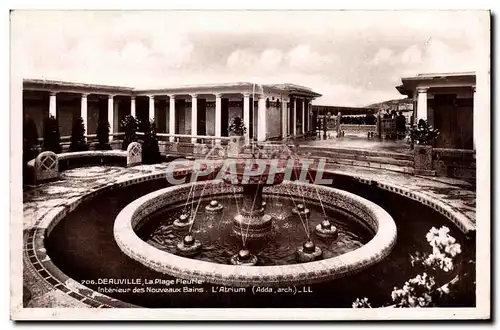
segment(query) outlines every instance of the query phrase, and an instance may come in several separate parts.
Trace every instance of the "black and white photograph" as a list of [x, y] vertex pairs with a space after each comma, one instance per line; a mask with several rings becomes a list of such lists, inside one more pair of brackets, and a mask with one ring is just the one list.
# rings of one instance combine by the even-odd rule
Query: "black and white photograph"
[[15, 320], [95, 319], [180, 320], [338, 320], [487, 319], [491, 318], [490, 237], [490, 39], [491, 13], [487, 10], [14, 10], [10, 11], [11, 131], [11, 190], [10, 249], [11, 318]]

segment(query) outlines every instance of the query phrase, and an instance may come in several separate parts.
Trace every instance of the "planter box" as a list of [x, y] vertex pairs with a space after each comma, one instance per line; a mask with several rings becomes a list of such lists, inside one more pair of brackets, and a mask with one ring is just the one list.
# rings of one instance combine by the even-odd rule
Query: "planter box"
[[414, 145], [414, 159], [415, 175], [429, 175], [434, 176], [436, 171], [433, 171], [432, 152], [432, 146], [428, 145]]
[[227, 152], [227, 157], [233, 158], [237, 158], [239, 155], [243, 146], [244, 146], [245, 138], [244, 136], [236, 135], [231, 135], [228, 143]]

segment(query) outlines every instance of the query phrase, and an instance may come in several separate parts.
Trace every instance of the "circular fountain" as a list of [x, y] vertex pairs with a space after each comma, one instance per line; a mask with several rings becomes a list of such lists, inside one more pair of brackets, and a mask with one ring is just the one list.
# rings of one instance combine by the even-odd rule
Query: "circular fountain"
[[[275, 286], [309, 284], [328, 281], [357, 272], [383, 260], [391, 251], [396, 241], [397, 231], [392, 217], [384, 210], [375, 204], [356, 195], [333, 188], [302, 183], [300, 189], [304, 193], [299, 199], [305, 199], [311, 211], [311, 217], [303, 222], [293, 216], [289, 199], [284, 198], [291, 191], [298, 191], [298, 182], [284, 181], [278, 185], [267, 186], [262, 193], [280, 197], [271, 206], [269, 199], [267, 209], [274, 214], [279, 211], [283, 216], [274, 218], [277, 227], [279, 244], [274, 244], [277, 238], [250, 240], [242, 248], [241, 237], [234, 232], [234, 221], [228, 207], [226, 213], [227, 223], [218, 224], [215, 228], [209, 229], [223, 215], [210, 214], [217, 217], [208, 219], [204, 212], [198, 212], [194, 225], [197, 229], [196, 236], [207, 249], [202, 248], [200, 254], [192, 254], [188, 257], [180, 252], [176, 242], [173, 249], [160, 249], [146, 242], [136, 231], [148, 221], [148, 215], [163, 209], [170, 210], [172, 206], [182, 211], [182, 205], [190, 195], [200, 199], [204, 194], [211, 195], [228, 196], [225, 203], [234, 198], [235, 194], [243, 194], [244, 186], [232, 186], [221, 180], [213, 180], [179, 185], [161, 189], [140, 197], [125, 207], [117, 216], [114, 226], [114, 238], [121, 251], [131, 258], [156, 271], [180, 278], [201, 280], [209, 283], [240, 287], [256, 285]], [[349, 224], [358, 222], [373, 233], [367, 240], [346, 250], [339, 250], [338, 244], [348, 244], [345, 240], [352, 234], [341, 236], [336, 241], [328, 240], [313, 242], [309, 233], [324, 219], [319, 205], [311, 208], [319, 195], [326, 210], [338, 210], [357, 218]], [[227, 245], [233, 257], [222, 257], [227, 251], [211, 246], [214, 239]], [[268, 258], [261, 259], [261, 254], [273, 253], [281, 248], [283, 249], [270, 266]], [[183, 242], [179, 246], [189, 247], [194, 238], [185, 240], [182, 236]], [[297, 223], [293, 230], [287, 229], [291, 223]], [[283, 208], [281, 203], [286, 203], [290, 209]], [[309, 266], [303, 267], [302, 262], [307, 262]], [[213, 259], [214, 253], [221, 256]], [[306, 232], [299, 230], [303, 225]], [[202, 237], [208, 230], [209, 236]], [[302, 243], [295, 243], [302, 237]], [[265, 247], [256, 250], [255, 246]], [[233, 212], [239, 212], [232, 206]], [[281, 258], [285, 258], [286, 262], [281, 262]]]

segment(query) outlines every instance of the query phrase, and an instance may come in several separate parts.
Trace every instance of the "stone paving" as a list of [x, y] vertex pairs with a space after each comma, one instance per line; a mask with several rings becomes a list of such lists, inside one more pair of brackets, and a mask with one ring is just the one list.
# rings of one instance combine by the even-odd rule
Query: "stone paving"
[[[33, 187], [26, 187], [23, 194], [23, 210], [24, 214], [23, 225], [24, 240], [26, 245], [29, 230], [34, 227], [55, 208], [66, 207], [83, 196], [100, 188], [112, 185], [116, 183], [150, 174], [165, 174], [169, 165], [164, 163], [153, 165], [141, 165], [130, 168], [112, 167], [94, 167], [78, 168], [64, 172], [60, 180]], [[476, 200], [475, 186], [467, 182], [455, 179], [422, 177], [381, 170], [341, 165], [329, 164], [326, 169], [335, 173], [349, 176], [369, 181], [374, 181], [404, 188], [438, 200], [466, 217], [473, 225], [476, 221]], [[90, 307], [77, 300], [60, 292], [43, 279], [33, 266], [25, 248], [23, 260], [23, 275], [24, 285], [29, 293], [28, 302], [26, 306], [35, 307]]]

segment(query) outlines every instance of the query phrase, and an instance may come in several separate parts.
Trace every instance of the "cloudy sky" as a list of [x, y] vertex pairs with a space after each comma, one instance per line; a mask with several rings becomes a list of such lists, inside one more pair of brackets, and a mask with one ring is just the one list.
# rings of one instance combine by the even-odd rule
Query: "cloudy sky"
[[314, 103], [331, 105], [364, 106], [372, 103], [401, 97], [394, 87], [400, 83], [402, 77], [427, 72], [473, 71], [487, 61], [488, 23], [485, 13], [469, 11], [429, 12], [400, 11], [386, 12], [292, 11], [242, 11], [238, 12], [192, 11], [142, 11], [32, 12], [19, 11], [12, 14], [12, 56], [16, 65], [12, 72], [25, 78], [40, 78], [137, 87], [165, 87], [173, 85], [243, 81], [259, 83], [293, 83], [307, 86], [322, 94]]

